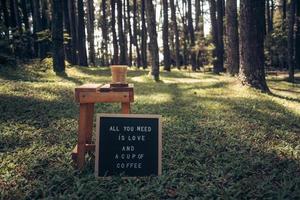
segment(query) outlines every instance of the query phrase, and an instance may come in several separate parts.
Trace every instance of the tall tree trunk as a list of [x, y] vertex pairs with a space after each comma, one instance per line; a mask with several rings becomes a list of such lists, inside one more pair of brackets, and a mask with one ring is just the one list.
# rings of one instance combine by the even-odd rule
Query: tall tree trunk
[[250, 86], [265, 92], [269, 91], [265, 78], [264, 63], [264, 33], [262, 32], [264, 25], [262, 20], [264, 17], [265, 6], [265, 2], [260, 0], [241, 0], [240, 3], [240, 48], [241, 52], [240, 63], [240, 72], [239, 76], [242, 83]]
[[296, 3], [296, 24], [297, 28], [296, 31], [295, 48], [296, 46], [295, 52], [296, 66], [299, 70], [300, 68], [300, 3], [298, 0]]
[[115, 17], [116, 19], [115, 10], [115, 1], [117, 0], [112, 0], [110, 1], [111, 3], [111, 16], [112, 14], [111, 20], [111, 24], [113, 39], [113, 59], [112, 64], [117, 64], [119, 63], [118, 44], [117, 36], [116, 32], [115, 23], [116, 25]]
[[294, 42], [295, 42], [294, 38], [294, 34], [295, 16], [295, 0], [290, 0], [288, 4], [288, 42], [288, 57], [289, 75], [289, 80], [290, 82], [294, 82], [294, 64], [295, 66], [294, 57]]
[[[69, 35], [69, 38], [71, 35], [71, 30], [70, 26], [69, 13], [68, 0], [62, 0], [63, 12], [63, 20], [64, 28], [65, 32]], [[66, 44], [64, 44], [65, 52], [65, 54], [66, 58], [69, 63], [72, 63], [72, 59], [71, 46], [71, 41], [72, 40], [68, 39]]]
[[1, 9], [3, 14], [4, 22], [5, 26], [8, 28], [10, 24], [9, 23], [9, 14], [7, 6], [7, 0], [1, 0]]
[[38, 0], [32, 0], [32, 4], [33, 10], [32, 9], [33, 17], [33, 24], [34, 42], [34, 49], [35, 55], [41, 58], [42, 58], [41, 51], [41, 44], [38, 42], [38, 38], [37, 33], [41, 31], [42, 31], [41, 13], [40, 12], [40, 1]]
[[61, 0], [52, 0], [52, 32], [53, 52], [53, 67], [55, 72], [62, 72], [65, 70], [64, 55], [63, 35], [63, 5]]
[[169, 30], [168, 13], [168, 2], [167, 0], [163, 0], [163, 46], [164, 64], [164, 70], [169, 71], [171, 71], [170, 62], [170, 57], [169, 40]]
[[28, 31], [30, 29], [29, 24], [28, 15], [28, 11], [27, 7], [26, 0], [21, 0], [21, 6], [23, 18], [22, 19], [24, 23], [25, 27], [25, 30]]
[[272, 11], [273, 13], [272, 7], [272, 3], [273, 5], [272, 1], [270, 5], [270, 0], [267, 0], [266, 3], [266, 7], [267, 23], [267, 32], [268, 34], [272, 32], [273, 28], [273, 18], [272, 18], [273, 16]]
[[11, 28], [15, 28], [17, 25], [16, 17], [15, 8], [15, 0], [9, 0], [10, 6], [10, 13], [9, 11], [10, 15], [10, 26]]
[[239, 70], [239, 45], [238, 30], [237, 9], [237, 0], [227, 0], [226, 5], [226, 31], [227, 35], [226, 52], [226, 57], [227, 57], [225, 65], [226, 65], [227, 71], [230, 75], [234, 75], [238, 74]]
[[130, 10], [131, 12], [130, 0], [127, 0], [127, 28], [129, 36], [129, 51], [128, 62], [128, 66], [132, 67], [132, 47], [134, 43], [133, 42], [132, 32], [131, 27], [131, 17]]
[[195, 39], [193, 23], [192, 16], [192, 7], [191, 0], [188, 0], [188, 10], [187, 14], [188, 22], [188, 26], [190, 41], [190, 45], [189, 49], [190, 49], [191, 60], [192, 70], [195, 71], [196, 71], [197, 67], [196, 62], [196, 56], [194, 48], [195, 48]]
[[77, 0], [78, 19], [77, 22], [77, 31], [78, 41], [77, 39], [78, 45], [77, 43], [78, 51], [78, 64], [82, 66], [88, 66], [86, 48], [86, 43], [85, 28], [84, 15], [84, 11], [83, 0]]
[[126, 59], [126, 55], [125, 40], [125, 36], [123, 30], [123, 21], [122, 12], [123, 14], [122, 5], [122, 0], [117, 0], [117, 8], [118, 14], [117, 18], [118, 22], [118, 27], [119, 45], [120, 53], [119, 64], [124, 65], [126, 65], [127, 64]]
[[176, 11], [174, 3], [174, 0], [170, 0], [171, 17], [172, 21], [173, 28], [175, 35], [175, 58], [176, 66], [179, 70], [180, 68], [180, 58], [179, 41], [179, 35], [177, 23], [176, 16]]
[[109, 38], [108, 40], [107, 21], [107, 9], [106, 5], [107, 1], [106, 0], [102, 0], [101, 4], [102, 12], [102, 23], [101, 28], [103, 37], [102, 46], [102, 47], [104, 51], [103, 57], [104, 65], [108, 65], [109, 64], [108, 57], [108, 46]]
[[[186, 1], [182, 1], [183, 15], [181, 16], [182, 20], [183, 34], [183, 39], [182, 37], [183, 45], [183, 57], [182, 61], [184, 66], [184, 69], [187, 69], [187, 66], [189, 62], [188, 61], [188, 46], [187, 48], [188, 42], [188, 38], [189, 40], [188, 35], [189, 33], [187, 24], [186, 19], [187, 19], [186, 12]], [[178, 5], [177, 6], [178, 8]]]
[[219, 64], [218, 65], [218, 72], [220, 72], [224, 71], [224, 42], [223, 38], [224, 34], [223, 27], [224, 27], [223, 23], [224, 11], [224, 0], [217, 0], [217, 14], [218, 38], [218, 46], [220, 46], [216, 49], [218, 49], [217, 54]]
[[87, 3], [87, 39], [89, 44], [88, 48], [89, 56], [89, 63], [94, 66], [95, 64], [95, 53], [94, 36], [94, 22], [95, 18], [94, 11], [94, 0], [88, 0]]
[[69, 16], [70, 27], [71, 45], [71, 52], [70, 52], [72, 56], [71, 59], [71, 64], [75, 65], [78, 64], [77, 43], [77, 33], [76, 29], [77, 25], [77, 18], [75, 8], [75, 4], [74, 0], [68, 0]]
[[142, 1], [141, 4], [141, 21], [142, 25], [141, 42], [141, 51], [142, 61], [142, 65], [144, 69], [147, 68], [147, 30], [145, 16], [146, 16], [145, 11], [145, 1]]
[[121, 0], [123, 5], [122, 4], [123, 12], [123, 18], [122, 16], [123, 22], [123, 31], [124, 39], [124, 43], [125, 61], [126, 65], [128, 65], [128, 29], [126, 11], [126, 0]]
[[133, 0], [133, 42], [135, 46], [136, 50], [136, 54], [137, 58], [136, 59], [136, 64], [138, 68], [141, 64], [141, 58], [139, 46], [138, 41], [138, 34], [137, 29], [138, 25], [137, 20], [137, 12], [138, 8], [137, 10], [138, 5], [137, 4], [137, 0]]
[[148, 0], [146, 1], [145, 2], [146, 13], [147, 19], [147, 23], [148, 27], [147, 29], [150, 40], [149, 47], [150, 48], [151, 60], [152, 67], [151, 70], [151, 74], [156, 82], [157, 81], [159, 80], [159, 56], [157, 39], [156, 24], [155, 12], [152, 0]]
[[216, 14], [217, 14], [216, 7], [216, 2], [215, 0], [211, 0], [209, 1], [210, 5], [210, 12], [211, 26], [212, 40], [215, 47], [212, 53], [213, 55], [213, 70], [215, 73], [219, 73], [220, 71], [220, 63], [218, 59], [219, 50], [218, 29], [217, 17]]

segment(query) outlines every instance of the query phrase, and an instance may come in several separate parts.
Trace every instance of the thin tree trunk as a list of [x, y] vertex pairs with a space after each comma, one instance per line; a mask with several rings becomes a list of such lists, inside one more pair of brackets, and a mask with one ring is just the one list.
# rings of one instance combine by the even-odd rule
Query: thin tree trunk
[[62, 72], [65, 70], [64, 55], [63, 35], [63, 5], [61, 0], [52, 0], [52, 33], [53, 53], [53, 67], [55, 72]]
[[78, 45], [77, 43], [78, 51], [78, 64], [81, 66], [88, 66], [86, 48], [86, 43], [85, 28], [84, 15], [84, 11], [83, 0], [77, 0], [78, 19], [77, 22], [77, 31], [78, 41], [77, 39]]
[[240, 72], [239, 76], [242, 83], [250, 86], [265, 92], [269, 91], [265, 78], [264, 63], [264, 36], [263, 29], [264, 25], [263, 21], [265, 10], [265, 2], [260, 0], [240, 0], [240, 47], [241, 54], [240, 61]]
[[117, 16], [118, 23], [118, 27], [119, 45], [120, 53], [119, 64], [124, 65], [126, 65], [126, 53], [125, 42], [125, 38], [123, 30], [123, 21], [122, 12], [123, 14], [122, 5], [122, 0], [117, 0], [117, 4], [118, 18]]
[[224, 7], [224, 1], [222, 0], [217, 0], [217, 17], [218, 35], [218, 46], [220, 46], [216, 49], [218, 49], [217, 53], [218, 65], [218, 72], [220, 72], [224, 71], [224, 42], [223, 38], [224, 34], [223, 26], [224, 28], [223, 22], [224, 10], [223, 5]]
[[218, 58], [219, 46], [218, 41], [219, 43], [218, 36], [218, 30], [217, 21], [216, 12], [217, 14], [216, 7], [216, 2], [215, 0], [211, 0], [209, 1], [210, 5], [210, 14], [211, 24], [212, 40], [215, 48], [214, 49], [212, 53], [213, 55], [213, 70], [215, 73], [219, 73], [219, 62]]
[[294, 82], [294, 64], [295, 66], [294, 57], [294, 42], [295, 42], [294, 38], [294, 34], [295, 16], [295, 0], [290, 0], [288, 4], [288, 57], [289, 75], [289, 80], [290, 82]]
[[267, 22], [267, 30], [268, 30], [267, 32], [268, 34], [272, 32], [273, 28], [273, 20], [272, 15], [273, 17], [272, 12], [272, 4], [270, 4], [270, 0], [267, 0], [266, 2], [266, 6]]
[[118, 44], [117, 36], [116, 32], [115, 23], [116, 25], [115, 17], [116, 19], [115, 10], [115, 0], [111, 0], [111, 16], [112, 14], [111, 20], [111, 24], [113, 39], [113, 59], [112, 64], [117, 64], [119, 63]]
[[145, 1], [142, 1], [141, 4], [141, 20], [142, 24], [141, 43], [141, 51], [142, 61], [142, 65], [144, 69], [147, 68], [147, 30], [145, 16], [146, 16], [145, 11]]
[[227, 57], [225, 65], [226, 65], [227, 71], [230, 75], [234, 75], [238, 74], [239, 70], [239, 45], [238, 30], [237, 9], [237, 0], [227, 0], [226, 5], [226, 29], [227, 36], [226, 51], [226, 55]]
[[176, 66], [179, 70], [180, 68], [180, 60], [179, 39], [179, 35], [177, 23], [176, 16], [176, 11], [174, 3], [174, 0], [170, 0], [171, 15], [172, 23], [175, 35], [175, 58]]
[[39, 42], [38, 43], [38, 38], [37, 33], [41, 31], [42, 31], [41, 20], [40, 5], [40, 1], [38, 0], [32, 0], [32, 4], [33, 10], [32, 9], [33, 15], [33, 24], [34, 42], [34, 49], [35, 55], [41, 58], [40, 51], [41, 46]]
[[190, 49], [191, 60], [192, 70], [195, 71], [196, 71], [197, 67], [196, 62], [196, 56], [194, 48], [195, 48], [195, 39], [193, 23], [192, 16], [192, 7], [191, 0], [188, 0], [188, 10], [187, 14], [188, 22], [188, 27], [190, 39], [190, 45], [189, 49]]
[[157, 39], [156, 24], [155, 12], [154, 7], [152, 1], [150, 1], [150, 0], [145, 2], [146, 13], [147, 19], [147, 23], [148, 27], [147, 29], [150, 40], [149, 47], [150, 48], [151, 60], [152, 67], [151, 70], [151, 74], [156, 82], [157, 81], [159, 80], [159, 56]]
[[3, 14], [4, 22], [5, 26], [8, 28], [10, 24], [9, 23], [9, 15], [7, 5], [7, 0], [1, 0], [1, 9]]
[[68, 16], [70, 24], [70, 28], [71, 44], [71, 64], [75, 65], [78, 64], [77, 45], [77, 33], [76, 29], [77, 25], [77, 18], [75, 10], [75, 5], [74, 0], [68, 0], [69, 16]]
[[133, 42], [136, 48], [136, 54], [137, 58], [136, 59], [136, 64], [138, 68], [141, 64], [141, 58], [139, 46], [138, 41], [138, 34], [137, 29], [138, 25], [137, 20], [137, 9], [138, 5], [137, 4], [137, 0], [133, 0]]
[[163, 46], [164, 64], [164, 70], [169, 71], [171, 71], [170, 62], [170, 57], [169, 40], [169, 34], [168, 36], [169, 30], [168, 13], [168, 2], [167, 0], [163, 0], [163, 34]]
[[132, 32], [131, 27], [131, 17], [130, 10], [131, 12], [130, 0], [127, 0], [127, 28], [129, 36], [129, 51], [128, 62], [128, 66], [132, 67], [132, 47], [134, 43], [133, 42]]
[[102, 24], [101, 26], [103, 38], [102, 45], [102, 47], [104, 51], [104, 55], [102, 55], [103, 57], [104, 65], [108, 65], [108, 43], [109, 39], [108, 39], [107, 22], [107, 10], [106, 6], [107, 1], [106, 0], [102, 0], [101, 4], [102, 10]]
[[300, 3], [298, 0], [296, 3], [296, 24], [297, 28], [296, 31], [295, 52], [296, 66], [299, 70], [300, 68]]
[[89, 45], [88, 49], [89, 55], [89, 63], [94, 66], [95, 64], [95, 53], [94, 36], [94, 22], [95, 18], [94, 11], [94, 0], [88, 0], [87, 3], [87, 38]]
[[124, 42], [124, 46], [125, 58], [125, 62], [127, 66], [128, 64], [128, 29], [126, 11], [126, 0], [120, 0], [122, 1], [123, 17], [122, 16], [123, 22], [123, 28]]
[[[68, 0], [62, 0], [63, 14], [63, 20], [64, 28], [65, 32], [69, 35], [69, 37], [71, 36], [70, 29], [69, 11], [68, 4]], [[68, 38], [67, 43], [64, 44], [66, 60], [70, 63], [72, 63], [72, 59], [70, 39], [69, 40]]]
[[17, 25], [16, 17], [15, 8], [15, 0], [9, 0], [10, 6], [9, 4], [10, 8], [9, 7], [10, 11], [10, 26], [11, 28], [15, 28]]
[[25, 26], [25, 30], [28, 31], [30, 29], [29, 24], [28, 15], [28, 11], [27, 7], [26, 0], [21, 0], [21, 7], [23, 16], [22, 20], [23, 20]]

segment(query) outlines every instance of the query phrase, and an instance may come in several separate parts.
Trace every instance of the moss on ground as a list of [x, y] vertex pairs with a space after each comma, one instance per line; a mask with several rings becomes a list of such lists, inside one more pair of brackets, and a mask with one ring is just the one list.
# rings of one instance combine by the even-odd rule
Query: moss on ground
[[[161, 82], [155, 83], [149, 79], [147, 70], [130, 70], [128, 76], [135, 85], [135, 102], [133, 106], [133, 113], [154, 113], [163, 115], [163, 176], [124, 180], [117, 176], [110, 180], [98, 180], [93, 177], [93, 155], [87, 156], [87, 166], [83, 172], [75, 171], [69, 154], [76, 143], [77, 131], [78, 105], [74, 102], [73, 93], [74, 87], [83, 83], [108, 83], [110, 71], [104, 68], [92, 68], [76, 67], [68, 68], [65, 74], [57, 76], [46, 67], [36, 64], [17, 69], [0, 69], [0, 199], [34, 199], [38, 198], [61, 199], [166, 199], [170, 198], [187, 199], [259, 199], [263, 198], [276, 199], [300, 199], [300, 83], [291, 84], [285, 81], [284, 76], [268, 76], [268, 83], [274, 95], [264, 94], [240, 85], [236, 79], [225, 75], [215, 75], [208, 73], [194, 73], [175, 70], [171, 73], [161, 72]], [[96, 112], [112, 113], [121, 110], [118, 104], [96, 104]]]

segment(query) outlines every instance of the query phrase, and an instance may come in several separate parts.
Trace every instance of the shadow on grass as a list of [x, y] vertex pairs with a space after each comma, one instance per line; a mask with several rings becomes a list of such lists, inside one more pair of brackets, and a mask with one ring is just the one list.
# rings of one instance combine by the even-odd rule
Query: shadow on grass
[[[155, 92], [170, 94], [171, 98], [166, 102], [160, 103], [149, 101], [135, 102], [132, 109], [136, 113], [161, 113], [163, 117], [163, 174], [159, 177], [139, 178], [131, 180], [114, 177], [109, 180], [98, 180], [92, 177], [94, 157], [87, 157], [87, 166], [83, 172], [77, 174], [70, 166], [70, 153], [71, 147], [67, 146], [70, 142], [76, 143], [76, 137], [78, 109], [71, 98], [67, 96], [51, 101], [47, 101], [31, 98], [0, 95], [2, 117], [0, 117], [0, 123], [25, 123], [33, 126], [43, 134], [51, 127], [61, 131], [51, 132], [51, 137], [41, 138], [33, 132], [33, 136], [28, 143], [28, 147], [33, 143], [41, 144], [27, 157], [26, 151], [15, 149], [23, 142], [20, 138], [15, 145], [16, 138], [11, 139], [12, 146], [6, 147], [17, 150], [18, 154], [11, 154], [19, 159], [18, 166], [27, 166], [24, 171], [12, 171], [18, 175], [12, 175], [11, 182], [15, 182], [16, 186], [7, 188], [5, 197], [13, 199], [20, 198], [66, 198], [131, 199], [166, 199], [170, 198], [189, 199], [200, 197], [204, 199], [251, 199], [276, 198], [297, 199], [299, 195], [300, 171], [299, 162], [280, 145], [293, 148], [299, 144], [299, 116], [287, 111], [286, 108], [270, 100], [223, 97], [216, 95], [199, 96], [190, 94], [189, 90], [213, 89], [224, 88], [229, 90], [227, 81], [204, 85], [199, 83], [182, 88], [180, 84], [148, 83], [136, 83], [136, 95], [156, 94]], [[96, 105], [96, 112], [103, 112], [115, 111], [115, 105], [107, 104]], [[59, 124], [51, 124], [52, 120], [63, 118], [70, 120]], [[170, 188], [175, 192], [173, 198], [168, 191]], [[46, 145], [50, 142], [57, 145], [51, 148]], [[74, 134], [67, 134], [69, 129], [73, 130]], [[23, 179], [27, 186], [25, 192]], [[12, 129], [16, 132], [24, 129]], [[71, 122], [71, 128], [66, 124]]]
[[80, 85], [84, 83], [80, 80], [77, 79], [79, 78], [75, 78], [68, 76], [68, 74], [64, 72], [60, 73], [57, 73], [55, 74], [61, 78], [66, 79], [64, 80], [70, 81], [78, 85]]

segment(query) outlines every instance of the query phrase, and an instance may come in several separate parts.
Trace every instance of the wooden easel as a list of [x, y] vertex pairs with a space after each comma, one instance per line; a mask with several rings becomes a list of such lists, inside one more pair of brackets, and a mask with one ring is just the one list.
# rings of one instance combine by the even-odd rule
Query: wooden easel
[[95, 151], [95, 144], [92, 144], [93, 119], [94, 113], [94, 104], [102, 102], [109, 103], [121, 103], [121, 110], [123, 114], [129, 114], [131, 111], [130, 107], [130, 103], [134, 101], [134, 88], [133, 84], [108, 84], [104, 85], [98, 84], [85, 84], [76, 88], [75, 89], [75, 99], [80, 105], [80, 110], [78, 132], [78, 142], [72, 152], [72, 157], [73, 161], [77, 164], [77, 169], [83, 169], [85, 162], [85, 154], [89, 151]]

